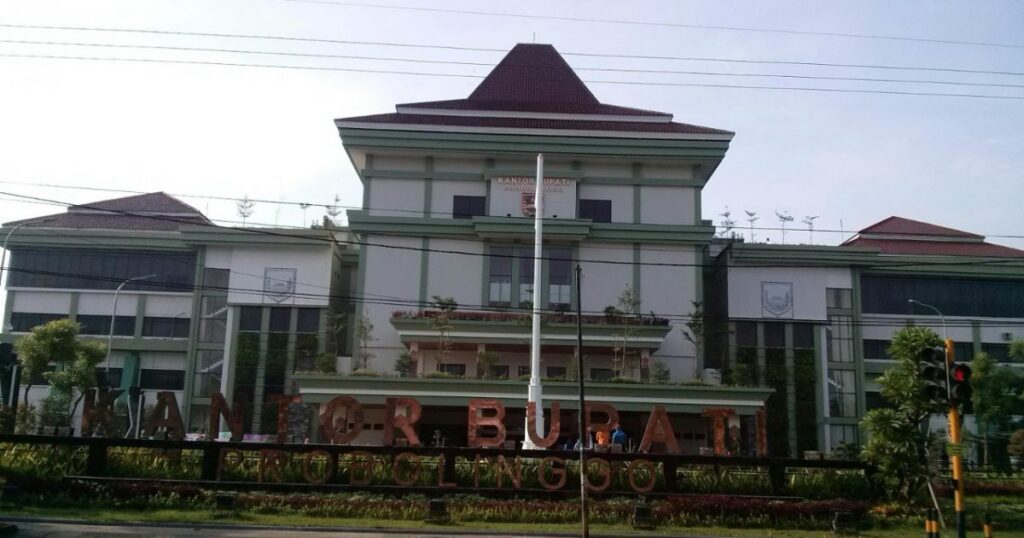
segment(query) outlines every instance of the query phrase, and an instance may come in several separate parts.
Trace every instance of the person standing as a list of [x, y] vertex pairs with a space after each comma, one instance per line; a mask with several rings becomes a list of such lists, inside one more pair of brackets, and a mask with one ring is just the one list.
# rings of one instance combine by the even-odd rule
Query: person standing
[[611, 436], [611, 443], [617, 445], [624, 447], [626, 443], [627, 439], [626, 433], [622, 430], [621, 426], [617, 424], [614, 429]]

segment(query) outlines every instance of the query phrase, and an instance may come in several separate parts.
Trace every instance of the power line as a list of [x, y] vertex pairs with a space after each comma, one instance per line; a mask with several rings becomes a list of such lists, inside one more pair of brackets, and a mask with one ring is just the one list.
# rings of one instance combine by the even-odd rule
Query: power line
[[[335, 207], [346, 210], [383, 211], [407, 213], [411, 215], [424, 216], [426, 211], [378, 206], [365, 207], [361, 206], [335, 205], [331, 203], [277, 200], [249, 198], [249, 200], [258, 203], [285, 205], [297, 207]], [[32, 187], [130, 194], [149, 194], [153, 191], [144, 191], [47, 183], [32, 181], [18, 181], [0, 180], [0, 184], [15, 185]], [[241, 198], [234, 197], [188, 193], [169, 193], [174, 196], [185, 198], [238, 202]], [[29, 203], [59, 207], [68, 207], [69, 203], [54, 201], [32, 201], [17, 199], [9, 200], [20, 203]], [[814, 232], [843, 234], [847, 235], [860, 233], [855, 230], [843, 230], [815, 227]], [[987, 238], [1024, 239], [1024, 234], [979, 234]], [[742, 230], [773, 231], [781, 231], [782, 227], [772, 226], [742, 226]], [[261, 222], [245, 221], [250, 224], [283, 228], [309, 229], [305, 226], [280, 225]], [[533, 217], [521, 216], [499, 216], [503, 219], [533, 221]], [[453, 216], [455, 212], [439, 211], [432, 208], [430, 215]], [[911, 234], [916, 237], [929, 237], [946, 238], [950, 236], [937, 234]], [[798, 232], [810, 232], [810, 228], [786, 227], [785, 231]], [[214, 221], [242, 225], [242, 221], [222, 219], [209, 219]], [[729, 229], [725, 226], [710, 224], [717, 229]]]
[[745, 32], [859, 39], [930, 43], [935, 44], [1024, 49], [1024, 44], [973, 41], [874, 34], [866, 34], [843, 32], [834, 32], [719, 25], [694, 24], [652, 21], [547, 15], [535, 15], [516, 13], [415, 6], [408, 6], [332, 0], [283, 0], [288, 2], [331, 5], [408, 11], [457, 14], [569, 22], [596, 23], [636, 26]]
[[[422, 309], [429, 311], [437, 306], [433, 301], [387, 297], [369, 297], [365, 294], [351, 295], [294, 291], [294, 297], [304, 299], [336, 299], [356, 304]], [[159, 291], [183, 293], [199, 293], [205, 291], [246, 295], [262, 295], [266, 293], [264, 289], [223, 286], [213, 286], [195, 283], [191, 285], [164, 283], [144, 283], [135, 284], [133, 292]], [[20, 268], [8, 265], [3, 270], [12, 273], [69, 278], [113, 284], [123, 283], [121, 278], [70, 272]], [[490, 314], [502, 314], [527, 319], [532, 307], [499, 306], [459, 302], [459, 306]], [[996, 326], [1024, 326], [1024, 319], [1014, 320], [954, 319], [945, 320], [946, 327], [972, 327], [975, 323]], [[681, 321], [693, 319], [694, 313], [661, 313], [653, 311], [649, 313], [623, 314], [614, 317], [638, 320], [657, 318], [670, 321]], [[889, 327], [904, 324], [906, 319], [876, 319], [842, 321], [847, 325], [867, 327]], [[914, 322], [920, 326], [938, 327], [943, 325], [943, 320], [925, 314], [926, 319], [914, 318]], [[751, 321], [746, 319], [711, 315], [704, 312], [704, 319], [714, 321]], [[546, 315], [557, 315], [572, 319], [575, 315], [550, 308], [545, 308], [541, 311]], [[583, 311], [586, 316], [596, 317], [609, 315], [603, 310]], [[861, 316], [884, 315], [863, 312]], [[309, 305], [311, 309], [324, 305]], [[304, 305], [287, 305], [300, 308]], [[113, 291], [109, 288], [97, 291]], [[236, 274], [249, 274], [239, 272], [232, 270]], [[35, 314], [40, 312], [18, 312]], [[145, 288], [160, 288], [155, 290]], [[903, 316], [912, 314], [898, 314]], [[797, 323], [802, 321], [792, 320]]]
[[[331, 239], [311, 237], [304, 238], [333, 245], [340, 244], [358, 246], [363, 248], [371, 246], [394, 250], [460, 255], [480, 258], [519, 259], [535, 259], [530, 255], [503, 254], [492, 252], [480, 252], [395, 245], [338, 239], [333, 233]], [[1017, 257], [986, 257], [982, 259], [971, 259], [959, 261], [932, 261], [894, 262], [882, 259], [878, 264], [863, 266], [870, 268], [887, 268], [939, 266], [943, 267], [960, 266], [975, 266], [1010, 263], [1015, 264], [1024, 263], [1024, 259]], [[117, 210], [94, 207], [84, 204], [73, 204], [27, 195], [5, 192], [0, 194], [26, 199], [53, 202], [88, 209], [95, 209], [104, 212], [197, 226], [221, 228], [212, 224], [198, 224], [192, 221], [165, 216], [141, 214], [123, 210]], [[704, 263], [639, 262], [597, 259], [576, 259], [576, 263], [587, 263], [631, 266], [684, 267], [705, 268]], [[233, 230], [254, 234], [295, 239], [293, 235], [266, 229], [252, 228], [233, 228]], [[788, 265], [780, 263], [772, 263], [761, 267], [807, 267], [803, 264]], [[570, 258], [549, 255], [539, 257], [543, 260], [563, 261]], [[758, 267], [755, 265], [749, 264], [742, 267]]]
[[[484, 67], [493, 67], [494, 63], [464, 61], [356, 55], [238, 49], [153, 45], [55, 41], [17, 40], [3, 39], [0, 43], [53, 46], [90, 47], [124, 49], [157, 50], [279, 56], [294, 57], [396, 62]], [[800, 75], [776, 73], [736, 73], [707, 71], [593, 67], [584, 66], [573, 68], [577, 71], [652, 74], [665, 74], [720, 77], [771, 78], [805, 80], [827, 80], [857, 82], [943, 85], [975, 87], [1023, 88], [1024, 84], [990, 83], [938, 80], [810, 75]]]
[[[0, 57], [16, 58], [84, 61], [125, 62], [162, 64], [197, 65], [228, 67], [242, 67], [318, 71], [355, 72], [360, 73], [417, 76], [449, 77], [483, 79], [483, 75], [476, 75], [449, 73], [431, 73], [425, 72], [315, 66], [306, 66], [275, 64], [257, 64], [211, 61], [140, 58], [108, 57], [26, 54], [11, 54], [3, 53]], [[746, 85], [701, 83], [599, 80], [583, 80], [587, 83], [595, 84], [677, 87], [690, 87], [782, 91], [837, 93], [894, 95], [924, 97], [941, 97], [1004, 100], [1024, 100], [1024, 96], [1016, 96], [981, 94], [926, 92], [886, 90], [869, 90], [865, 89]]]
[[[38, 25], [0, 23], [0, 27], [5, 28], [64, 31], [80, 31], [204, 37], [248, 39], [367, 46], [429, 49], [470, 52], [507, 53], [508, 49], [478, 47], [373, 41], [366, 41], [259, 34], [239, 34], [128, 28]], [[572, 56], [604, 58], [656, 60], [753, 64], [787, 65], [815, 67], [897, 70], [1016, 76], [1024, 76], [1024, 72], [925, 66], [872, 64], [861, 64], [792, 60], [776, 60], [658, 55], [620, 54], [584, 52], [559, 52], [564, 56]]]

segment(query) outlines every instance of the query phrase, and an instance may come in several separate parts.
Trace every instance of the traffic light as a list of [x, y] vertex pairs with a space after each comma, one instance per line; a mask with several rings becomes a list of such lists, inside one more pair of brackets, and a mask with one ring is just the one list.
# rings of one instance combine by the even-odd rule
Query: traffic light
[[972, 389], [970, 384], [971, 372], [971, 368], [965, 363], [954, 363], [950, 370], [949, 379], [949, 391], [952, 405], [965, 404], [971, 401], [972, 394]]
[[918, 367], [919, 377], [923, 384], [923, 392], [928, 402], [937, 406], [946, 406], [949, 402], [949, 395], [947, 387], [946, 357], [944, 347], [927, 347], [920, 352], [918, 358]]

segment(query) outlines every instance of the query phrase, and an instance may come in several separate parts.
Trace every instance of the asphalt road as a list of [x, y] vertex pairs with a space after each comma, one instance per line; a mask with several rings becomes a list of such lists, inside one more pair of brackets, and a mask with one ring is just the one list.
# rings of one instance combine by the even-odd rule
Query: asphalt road
[[[18, 527], [18, 532], [9, 536], [40, 538], [86, 537], [90, 538], [111, 537], [144, 536], [151, 538], [166, 538], [227, 537], [242, 536], [256, 538], [283, 538], [290, 537], [313, 538], [394, 538], [402, 537], [419, 538], [436, 538], [449, 535], [443, 532], [428, 534], [418, 534], [414, 532], [392, 531], [386, 532], [374, 531], [360, 532], [329, 530], [267, 529], [261, 528], [227, 527], [221, 528], [160, 525], [97, 525], [72, 522], [7, 521]], [[516, 535], [465, 534], [459, 533], [459, 538], [517, 538]], [[524, 538], [537, 538], [538, 535], [520, 535]]]

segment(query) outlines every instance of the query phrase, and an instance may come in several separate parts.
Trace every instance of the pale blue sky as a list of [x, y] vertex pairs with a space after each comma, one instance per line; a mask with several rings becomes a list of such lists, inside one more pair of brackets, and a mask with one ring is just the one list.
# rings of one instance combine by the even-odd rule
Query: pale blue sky
[[[362, 191], [331, 122], [333, 118], [392, 111], [395, 103], [465, 97], [476, 84], [476, 79], [181, 65], [0, 58], [0, 181], [59, 184], [325, 203], [340, 195], [343, 205], [359, 205]], [[715, 219], [727, 204], [743, 228], [742, 209], [758, 211], [761, 226], [777, 226], [774, 210], [787, 210], [797, 219], [818, 214], [817, 228], [857, 230], [893, 214], [990, 235], [1024, 235], [1024, 101], [704, 88], [590, 84], [602, 102], [668, 111], [680, 121], [728, 129], [738, 133], [726, 158], [704, 193], [704, 217]], [[589, 23], [403, 11], [269, 0], [200, 1], [196, 0], [0, 0], [0, 23], [131, 28], [288, 36], [508, 49], [517, 42], [547, 42], [562, 51], [929, 66], [1024, 72], [1024, 48], [971, 46], [900, 41]], [[770, 2], [757, 1], [589, 2], [445, 3], [402, 0], [401, 4], [463, 9], [961, 40], [1024, 45], [1024, 2]], [[0, 28], [0, 40], [34, 40], [206, 47], [454, 60], [497, 63], [502, 53], [191, 37]], [[311, 59], [198, 52], [90, 48], [0, 43], [0, 53], [176, 59], [486, 74], [490, 68], [335, 59]], [[610, 67], [926, 79], [1024, 85], [1024, 77], [670, 61], [566, 57], [573, 67]], [[845, 88], [1024, 96], [1024, 89], [676, 75], [579, 72], [585, 80], [633, 80]], [[35, 188], [0, 183], [0, 190], [80, 203], [118, 196], [106, 193]], [[304, 218], [300, 208], [257, 205], [251, 221], [299, 226]], [[0, 195], [0, 215], [4, 221], [63, 210], [43, 205], [19, 203]], [[183, 198], [216, 219], [237, 219], [232, 203]], [[839, 234], [815, 233], [815, 243], [838, 243]], [[1024, 239], [989, 237], [994, 242], [1024, 248]], [[807, 242], [807, 232], [791, 232], [786, 242]], [[758, 237], [779, 241], [778, 232], [757, 231]], [[309, 208], [307, 219], [319, 218], [323, 209]]]

